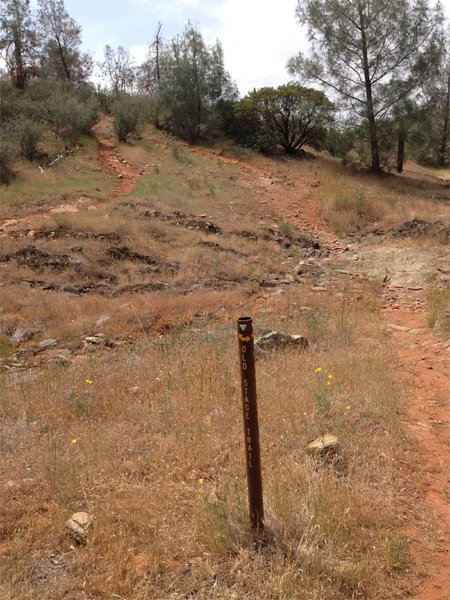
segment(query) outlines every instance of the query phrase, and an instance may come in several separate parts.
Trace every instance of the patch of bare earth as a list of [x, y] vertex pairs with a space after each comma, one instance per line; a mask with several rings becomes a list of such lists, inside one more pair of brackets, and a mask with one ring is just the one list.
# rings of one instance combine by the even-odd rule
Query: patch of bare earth
[[[321, 161], [243, 161], [182, 145], [183, 152], [205, 162], [209, 181], [177, 161], [169, 164], [186, 196], [162, 199], [153, 181], [136, 197], [137, 167], [120, 156], [108, 133], [111, 123], [105, 119], [98, 127], [100, 161], [118, 179], [114, 196], [98, 206], [96, 222], [72, 205], [60, 207], [61, 223], [42, 226], [37, 215], [0, 224], [5, 244], [0, 258], [5, 284], [2, 289], [8, 345], [12, 337], [23, 359], [11, 367], [2, 422], [6, 459], [2, 467], [5, 527], [0, 527], [0, 542], [8, 599], [21, 585], [20, 599], [37, 597], [160, 598], [295, 598], [346, 599], [410, 597], [419, 565], [424, 580], [415, 600], [447, 600], [449, 579], [449, 380], [450, 346], [444, 334], [427, 327], [427, 295], [430, 267], [443, 281], [449, 271], [447, 247], [394, 240], [390, 235], [337, 237], [322, 206], [333, 189], [333, 179]], [[252, 311], [260, 325], [307, 332], [311, 350], [300, 356], [290, 349], [261, 358], [258, 366], [265, 447], [267, 519], [276, 543], [257, 555], [247, 543], [240, 437], [233, 412], [238, 390], [231, 325], [240, 312]], [[96, 519], [88, 544], [75, 547], [59, 531], [69, 511], [92, 510]], [[307, 443], [326, 430], [338, 434], [342, 452], [336, 461], [313, 460], [306, 452]], [[407, 392], [403, 424], [414, 441], [412, 449], [403, 450], [404, 436], [398, 430], [398, 387], [389, 362], [394, 354], [398, 378]], [[154, 162], [144, 177], [161, 177], [162, 165]], [[153, 140], [167, 160], [170, 143]], [[198, 187], [222, 186], [220, 193], [199, 193]], [[197, 210], [169, 204], [190, 200]], [[409, 186], [392, 180], [373, 186]], [[56, 338], [41, 341], [40, 327]], [[379, 305], [387, 326], [380, 330]]]

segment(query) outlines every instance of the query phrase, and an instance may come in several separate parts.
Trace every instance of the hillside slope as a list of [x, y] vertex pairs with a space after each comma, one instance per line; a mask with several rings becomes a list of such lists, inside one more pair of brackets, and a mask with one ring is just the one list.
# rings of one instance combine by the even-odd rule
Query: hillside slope
[[[415, 597], [424, 600], [448, 600], [450, 520], [448, 496], [450, 369], [450, 259], [448, 249], [450, 204], [445, 172], [438, 179], [411, 166], [402, 176], [375, 178], [348, 170], [326, 157], [268, 159], [248, 153], [234, 158], [222, 150], [188, 146], [149, 129], [135, 144], [116, 146], [106, 119], [97, 128], [99, 157], [90, 167], [109, 183], [92, 194], [73, 189], [65, 199], [53, 196], [50, 206], [8, 202], [20, 194], [20, 182], [1, 198], [8, 207], [0, 224], [2, 281], [0, 289], [1, 430], [4, 459], [1, 465], [1, 590], [3, 598], [305, 598], [326, 599]], [[243, 313], [253, 315], [257, 331], [276, 329], [308, 336], [309, 350], [280, 349], [261, 355], [257, 364], [267, 525], [272, 537], [263, 552], [253, 553], [246, 531], [246, 513], [234, 321]], [[95, 518], [86, 543], [77, 545], [64, 531], [64, 521], [76, 510], [88, 510]], [[339, 436], [339, 453], [331, 459], [309, 456], [306, 444], [325, 432]], [[57, 173], [44, 174], [49, 185], [67, 177], [83, 156], [69, 158]]]

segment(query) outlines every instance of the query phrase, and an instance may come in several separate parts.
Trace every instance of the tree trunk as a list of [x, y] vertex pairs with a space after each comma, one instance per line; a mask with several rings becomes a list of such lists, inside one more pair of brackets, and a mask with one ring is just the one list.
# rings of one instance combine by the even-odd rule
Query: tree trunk
[[398, 132], [398, 139], [397, 162], [397, 172], [400, 173], [403, 171], [404, 158], [405, 136], [405, 131], [402, 123]]
[[25, 86], [25, 82], [26, 78], [25, 71], [23, 63], [22, 48], [22, 43], [20, 37], [20, 33], [17, 27], [14, 30], [14, 57], [15, 61], [14, 78], [13, 85], [18, 89], [24, 90]]
[[71, 77], [70, 70], [69, 70], [65, 56], [65, 50], [62, 45], [60, 41], [59, 35], [56, 35], [56, 39], [60, 56], [64, 71], [67, 81], [71, 82]]
[[158, 25], [158, 29], [155, 40], [156, 52], [156, 79], [159, 85], [159, 83], [161, 78], [160, 67], [160, 51], [161, 41], [160, 34], [162, 26], [160, 22]]
[[370, 76], [366, 34], [364, 17], [361, 6], [359, 12], [362, 49], [363, 59], [363, 65], [366, 99], [366, 106], [369, 131], [369, 135], [371, 154], [371, 171], [374, 173], [378, 173], [381, 171], [380, 166], [380, 161], [377, 126], [375, 118], [372, 91], [372, 84]]
[[447, 161], [447, 149], [449, 137], [450, 119], [450, 68], [449, 70], [447, 82], [446, 100], [444, 108], [444, 117], [441, 140], [439, 150], [438, 162], [439, 166], [445, 166]]

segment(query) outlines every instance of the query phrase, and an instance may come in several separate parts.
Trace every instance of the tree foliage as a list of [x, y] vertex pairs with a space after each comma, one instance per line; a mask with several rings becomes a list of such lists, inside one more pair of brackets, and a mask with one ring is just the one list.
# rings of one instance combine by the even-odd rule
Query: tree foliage
[[173, 133], [191, 141], [198, 139], [218, 123], [221, 109], [227, 102], [233, 100], [237, 94], [236, 88], [224, 67], [222, 46], [217, 42], [211, 46], [206, 45], [200, 32], [189, 23], [183, 34], [174, 38], [168, 48], [164, 51], [161, 63], [161, 76], [158, 91], [159, 102], [165, 109], [165, 124]]
[[371, 154], [371, 170], [377, 173], [381, 167], [379, 140], [379, 124], [389, 116], [394, 106], [409, 96], [425, 78], [435, 59], [435, 33], [441, 18], [440, 10], [430, 10], [426, 0], [334, 0], [298, 0], [297, 15], [300, 23], [308, 26], [308, 35], [312, 45], [311, 58], [300, 54], [289, 61], [289, 71], [306, 79], [317, 83], [334, 92], [356, 119], [367, 123]]
[[130, 134], [134, 134], [138, 132], [140, 127], [145, 121], [149, 120], [150, 111], [148, 98], [135, 95], [122, 94], [112, 103], [111, 111], [114, 117], [114, 128], [119, 141], [125, 142]]
[[67, 12], [63, 0], [38, 0], [38, 16], [39, 28], [43, 41], [43, 51], [41, 55], [41, 65], [42, 73], [50, 79], [65, 80], [74, 83], [86, 82], [92, 71], [93, 63], [90, 56], [81, 52], [81, 28]]
[[29, 0], [3, 0], [0, 9], [0, 55], [5, 63], [6, 69], [13, 87], [20, 89], [24, 89], [28, 80], [36, 70], [38, 51], [38, 41], [31, 13]]
[[110, 45], [106, 45], [104, 49], [104, 60], [100, 65], [101, 71], [103, 76], [107, 80], [114, 95], [117, 96], [122, 93], [132, 91], [135, 79], [135, 66], [128, 50], [121, 46], [114, 50]]
[[333, 106], [323, 92], [291, 83], [277, 88], [266, 87], [253, 91], [237, 104], [236, 111], [239, 128], [243, 131], [251, 145], [267, 153], [273, 150], [276, 145], [282, 146], [287, 154], [296, 154], [305, 143], [315, 143], [322, 134], [324, 128], [330, 121]]

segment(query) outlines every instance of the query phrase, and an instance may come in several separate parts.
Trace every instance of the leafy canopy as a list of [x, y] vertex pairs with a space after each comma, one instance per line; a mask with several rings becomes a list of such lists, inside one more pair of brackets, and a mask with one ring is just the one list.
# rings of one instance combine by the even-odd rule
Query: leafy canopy
[[290, 83], [276, 88], [266, 87], [251, 92], [236, 106], [236, 113], [239, 126], [247, 137], [248, 144], [268, 153], [274, 150], [276, 145], [281, 145], [287, 154], [296, 154], [304, 144], [317, 142], [326, 124], [330, 123], [333, 106], [322, 91], [304, 87], [298, 84]]

